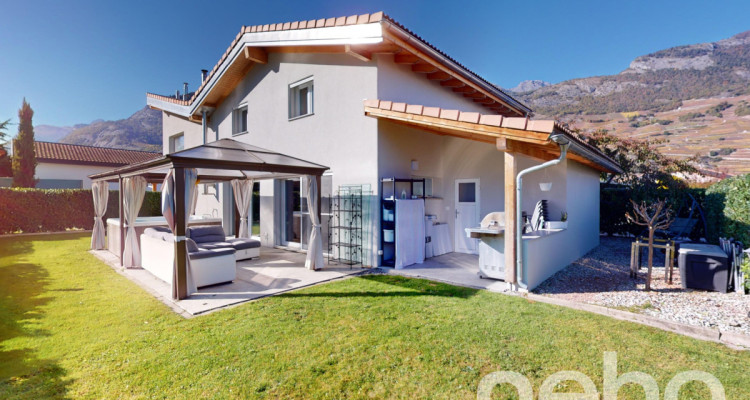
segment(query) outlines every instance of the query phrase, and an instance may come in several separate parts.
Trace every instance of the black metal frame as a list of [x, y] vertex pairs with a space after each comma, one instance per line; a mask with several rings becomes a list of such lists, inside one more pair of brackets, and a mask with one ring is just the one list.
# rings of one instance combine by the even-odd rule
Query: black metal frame
[[328, 263], [349, 265], [351, 269], [354, 265], [363, 265], [363, 209], [364, 195], [362, 186], [345, 185], [340, 187], [330, 199], [330, 208], [331, 216], [329, 220]]
[[[410, 199], [414, 197], [414, 183], [421, 183], [422, 187], [422, 195], [416, 197], [424, 200], [425, 188], [425, 179], [409, 179], [390, 177], [392, 178], [382, 178], [380, 184], [380, 190], [379, 194], [380, 200], [380, 247], [381, 253], [380, 266], [394, 267], [396, 254], [395, 244], [396, 228], [395, 229], [396, 200], [399, 195], [397, 191], [399, 184], [409, 184], [407, 196]], [[394, 242], [385, 242], [385, 230], [394, 230]], [[394, 217], [394, 221], [386, 221], [384, 217], [384, 211], [386, 209], [393, 212]], [[386, 197], [386, 185], [390, 185], [390, 192], [392, 195], [390, 198]]]

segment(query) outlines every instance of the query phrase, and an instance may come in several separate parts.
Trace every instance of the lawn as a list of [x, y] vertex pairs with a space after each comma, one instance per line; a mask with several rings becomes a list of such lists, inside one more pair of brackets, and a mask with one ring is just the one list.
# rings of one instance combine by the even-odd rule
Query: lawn
[[[475, 398], [479, 380], [491, 371], [512, 370], [529, 378], [536, 391], [548, 375], [563, 370], [579, 371], [590, 377], [601, 391], [603, 352], [618, 352], [618, 372], [641, 371], [654, 376], [663, 392], [667, 382], [679, 372], [695, 368], [713, 373], [725, 386], [728, 399], [750, 398], [750, 354], [631, 323], [503, 295], [418, 280], [378, 275], [344, 280], [249, 303], [187, 321], [86, 252], [89, 236], [62, 235], [0, 239], [0, 398], [237, 398]], [[682, 392], [684, 398], [709, 398], [702, 384], [690, 384]], [[620, 398], [643, 398], [643, 391], [629, 384], [621, 389]], [[497, 387], [498, 398], [507, 398], [510, 391], [507, 385]], [[560, 390], [577, 389], [577, 383]]]

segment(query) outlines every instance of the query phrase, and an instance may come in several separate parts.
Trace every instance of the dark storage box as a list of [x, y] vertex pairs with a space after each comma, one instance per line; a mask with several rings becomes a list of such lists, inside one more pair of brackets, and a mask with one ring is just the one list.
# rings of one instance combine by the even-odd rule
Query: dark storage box
[[726, 293], [728, 289], [729, 263], [729, 257], [720, 247], [713, 245], [685, 243], [680, 245], [678, 261], [682, 285], [682, 288], [689, 288], [715, 291]]

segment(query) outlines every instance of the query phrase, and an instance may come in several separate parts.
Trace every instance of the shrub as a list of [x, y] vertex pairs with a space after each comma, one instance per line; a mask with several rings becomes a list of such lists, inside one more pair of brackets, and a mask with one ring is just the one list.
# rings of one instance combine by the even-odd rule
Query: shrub
[[[0, 188], [0, 234], [20, 232], [50, 232], [63, 231], [69, 229], [92, 229], [94, 218], [92, 192], [87, 189], [38, 189], [16, 188]], [[143, 205], [139, 213], [140, 216], [148, 216], [161, 215], [161, 197], [160, 192], [146, 192]], [[118, 217], [119, 191], [110, 191], [107, 209], [104, 219]]]
[[700, 118], [705, 116], [701, 113], [693, 112], [686, 114], [680, 116], [679, 119], [682, 122], [686, 122], [695, 119]]
[[735, 110], [735, 115], [739, 117], [739, 116], [743, 116], [750, 115], [750, 104], [744, 101], [741, 101], [737, 106]]
[[706, 214], [709, 224], [708, 240], [715, 243], [719, 236], [732, 237], [742, 242], [746, 247], [750, 242], [750, 174], [734, 177], [723, 180], [709, 187], [706, 191]]

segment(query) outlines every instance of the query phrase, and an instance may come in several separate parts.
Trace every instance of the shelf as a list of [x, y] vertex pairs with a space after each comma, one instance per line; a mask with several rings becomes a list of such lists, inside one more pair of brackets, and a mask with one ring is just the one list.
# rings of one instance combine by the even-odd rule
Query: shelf
[[330, 244], [335, 247], [355, 248], [361, 247], [361, 245], [360, 244], [352, 243], [339, 242], [335, 242]]
[[350, 226], [330, 226], [330, 229], [336, 229], [353, 230], [357, 230], [361, 229], [360, 227]]

